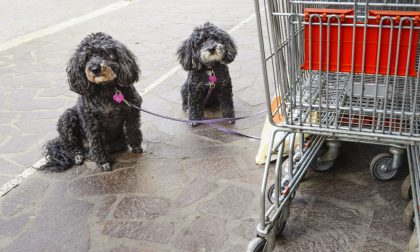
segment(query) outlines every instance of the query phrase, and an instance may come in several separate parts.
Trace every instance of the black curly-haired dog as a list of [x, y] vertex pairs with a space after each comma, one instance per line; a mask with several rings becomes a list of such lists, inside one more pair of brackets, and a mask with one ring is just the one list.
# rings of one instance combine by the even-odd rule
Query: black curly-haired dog
[[[237, 52], [236, 45], [228, 33], [208, 22], [203, 25], [196, 27], [193, 32], [187, 40], [185, 40], [177, 52], [179, 62], [182, 66], [184, 70], [188, 71], [188, 75], [187, 79], [183, 85], [181, 91], [183, 101], [182, 106], [184, 111], [188, 111], [190, 120], [200, 120], [204, 118], [204, 106], [220, 107], [223, 117], [230, 118], [234, 118], [235, 115], [233, 102], [232, 85], [228, 67], [227, 65], [235, 59]], [[210, 88], [214, 84], [214, 89], [206, 103], [204, 103]], [[189, 123], [194, 127], [198, 123]], [[234, 123], [234, 121], [229, 121], [229, 123]]]
[[140, 112], [122, 103], [117, 103], [113, 98], [117, 89], [123, 94], [125, 99], [136, 106], [141, 107], [142, 99], [132, 84], [138, 81], [140, 71], [133, 53], [129, 50], [122, 43], [103, 33], [93, 33], [84, 38], [78, 46], [74, 54], [69, 61], [67, 68], [68, 82], [71, 90], [79, 94], [76, 105], [66, 110], [58, 120], [57, 128], [59, 133], [58, 137], [48, 142], [44, 147], [44, 155], [47, 163], [42, 167], [54, 171], [63, 171], [75, 164], [81, 164], [86, 156], [90, 158], [106, 171], [111, 170], [110, 153], [126, 150], [128, 144], [134, 152], [139, 153], [143, 151], [141, 146], [142, 140], [142, 134], [140, 128]]

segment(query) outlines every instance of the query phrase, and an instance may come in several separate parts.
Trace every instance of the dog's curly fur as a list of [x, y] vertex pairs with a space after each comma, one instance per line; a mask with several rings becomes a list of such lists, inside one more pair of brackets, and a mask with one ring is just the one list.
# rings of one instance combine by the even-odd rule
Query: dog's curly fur
[[53, 171], [63, 171], [75, 164], [81, 164], [85, 157], [89, 157], [105, 170], [111, 170], [110, 159], [110, 153], [126, 150], [128, 144], [134, 152], [142, 152], [142, 133], [140, 129], [140, 112], [122, 103], [118, 104], [112, 99], [116, 88], [121, 91], [127, 101], [139, 107], [143, 101], [133, 85], [138, 80], [140, 72], [135, 56], [122, 43], [103, 33], [93, 33], [84, 38], [78, 46], [74, 54], [69, 61], [66, 69], [68, 78], [68, 82], [71, 90], [79, 94], [76, 105], [66, 110], [59, 119], [57, 126], [59, 136], [44, 145], [44, 154], [48, 163], [43, 167]]
[[[203, 25], [195, 28], [189, 38], [183, 42], [177, 52], [179, 62], [184, 70], [188, 71], [188, 76], [181, 90], [181, 94], [183, 101], [182, 105], [184, 111], [188, 111], [190, 120], [200, 120], [204, 118], [204, 101], [210, 87], [208, 78], [212, 71], [213, 71], [217, 78], [215, 88], [206, 105], [207, 106], [220, 107], [223, 117], [234, 118], [235, 115], [233, 102], [232, 85], [228, 67], [227, 64], [231, 63], [235, 58], [237, 54], [237, 48], [233, 40], [226, 32], [212, 24], [208, 22]], [[191, 123], [192, 127], [198, 124]], [[234, 121], [229, 122], [234, 124]]]

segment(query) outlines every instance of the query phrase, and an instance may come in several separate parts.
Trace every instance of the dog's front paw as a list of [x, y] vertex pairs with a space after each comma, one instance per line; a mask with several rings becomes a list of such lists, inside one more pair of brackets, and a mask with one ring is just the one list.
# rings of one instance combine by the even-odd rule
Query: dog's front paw
[[83, 163], [84, 159], [83, 155], [76, 155], [74, 159], [75, 164], [77, 165], [81, 165]]
[[133, 147], [131, 150], [132, 153], [143, 153], [143, 148], [140, 146], [136, 147]]
[[106, 164], [102, 164], [101, 167], [103, 171], [112, 171], [112, 168], [110, 163], [104, 163]]

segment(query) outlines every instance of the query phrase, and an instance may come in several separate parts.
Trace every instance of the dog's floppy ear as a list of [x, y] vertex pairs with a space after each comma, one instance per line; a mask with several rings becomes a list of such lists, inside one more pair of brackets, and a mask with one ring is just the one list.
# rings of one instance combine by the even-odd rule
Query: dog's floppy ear
[[222, 60], [224, 62], [227, 64], [231, 63], [235, 58], [237, 54], [237, 48], [233, 40], [230, 36], [229, 34], [222, 30], [220, 30], [223, 35], [225, 50], [224, 56]]
[[86, 76], [85, 71], [85, 61], [86, 53], [79, 47], [74, 54], [70, 59], [66, 68], [67, 75], [70, 88], [70, 90], [82, 95], [88, 95], [93, 89], [93, 85], [90, 84]]
[[120, 66], [119, 71], [117, 75], [117, 79], [118, 85], [125, 86], [130, 85], [138, 81], [140, 72], [140, 70], [136, 62], [136, 58], [134, 54], [127, 48], [121, 43], [118, 42], [115, 49], [117, 54], [118, 62]]
[[180, 63], [184, 70], [188, 71], [201, 69], [202, 66], [198, 58], [197, 53], [197, 49], [194, 44], [195, 36], [193, 33], [188, 39], [184, 41], [177, 51], [178, 59], [179, 63]]

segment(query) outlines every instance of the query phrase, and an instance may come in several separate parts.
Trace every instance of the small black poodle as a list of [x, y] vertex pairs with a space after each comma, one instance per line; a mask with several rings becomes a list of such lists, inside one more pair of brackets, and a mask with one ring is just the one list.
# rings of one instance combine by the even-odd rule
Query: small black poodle
[[[183, 101], [182, 107], [184, 111], [188, 111], [190, 120], [202, 120], [204, 117], [204, 106], [210, 106], [220, 108], [223, 117], [230, 118], [234, 118], [235, 115], [233, 102], [232, 85], [228, 67], [227, 64], [231, 63], [235, 58], [237, 54], [237, 49], [234, 42], [227, 32], [220, 29], [213, 24], [207, 22], [203, 25], [195, 28], [193, 32], [187, 40], [185, 40], [177, 52], [179, 62], [188, 73], [188, 77], [182, 87], [181, 93]], [[197, 125], [197, 123], [190, 123], [192, 127]], [[214, 88], [210, 93], [208, 96], [210, 88]], [[234, 123], [234, 121], [229, 121], [229, 123]]]
[[[68, 82], [71, 90], [79, 94], [76, 105], [66, 110], [59, 119], [57, 126], [59, 136], [48, 142], [44, 147], [44, 153], [46, 164], [42, 167], [54, 171], [63, 171], [75, 164], [82, 164], [85, 157], [92, 159], [105, 171], [111, 170], [110, 153], [127, 150], [127, 144], [131, 147], [132, 152], [141, 153], [142, 133], [140, 129], [140, 114], [138, 110], [121, 103], [122, 94], [128, 102], [140, 107], [143, 101], [133, 85], [138, 80], [140, 71], [133, 54], [125, 45], [106, 34], [100, 32], [91, 34], [84, 38], [69, 61], [67, 68]], [[117, 94], [116, 90], [122, 91]]]

